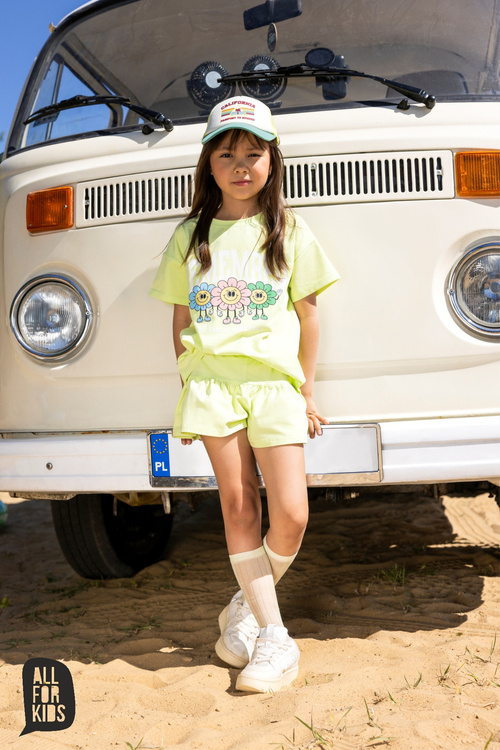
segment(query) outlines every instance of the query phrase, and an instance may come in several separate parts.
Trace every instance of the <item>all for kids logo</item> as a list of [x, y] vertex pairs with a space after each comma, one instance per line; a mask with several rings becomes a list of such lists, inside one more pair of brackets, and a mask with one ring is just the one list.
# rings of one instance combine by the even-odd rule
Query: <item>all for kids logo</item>
[[71, 673], [66, 665], [58, 661], [47, 658], [31, 658], [24, 664], [22, 673], [25, 716], [25, 726], [20, 736], [35, 731], [53, 731], [65, 729], [72, 725], [75, 715], [75, 699], [73, 683]]

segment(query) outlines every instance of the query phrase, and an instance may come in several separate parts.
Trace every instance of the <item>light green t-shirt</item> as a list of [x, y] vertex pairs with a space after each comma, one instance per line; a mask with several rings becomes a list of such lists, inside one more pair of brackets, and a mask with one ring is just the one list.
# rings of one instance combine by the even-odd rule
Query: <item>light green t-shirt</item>
[[265, 265], [265, 252], [261, 248], [264, 237], [262, 213], [247, 219], [232, 221], [212, 220], [209, 236], [212, 267], [201, 276], [198, 263], [193, 254], [183, 263], [196, 219], [191, 220], [177, 227], [163, 255], [161, 263], [149, 294], [168, 303], [190, 306], [192, 324], [181, 332], [181, 340], [188, 352], [182, 356], [181, 375], [186, 378], [204, 354], [250, 357], [283, 373], [298, 387], [305, 381], [298, 359], [299, 323], [293, 303], [313, 293], [319, 294], [340, 277], [305, 222], [296, 214], [286, 231], [285, 256], [289, 267], [278, 282], [270, 273]]

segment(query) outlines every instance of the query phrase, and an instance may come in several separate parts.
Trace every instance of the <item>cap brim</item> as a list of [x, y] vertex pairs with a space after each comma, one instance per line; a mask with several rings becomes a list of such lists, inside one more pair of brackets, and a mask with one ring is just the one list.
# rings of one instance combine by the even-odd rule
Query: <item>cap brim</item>
[[279, 144], [279, 139], [277, 135], [260, 129], [246, 123], [228, 123], [217, 128], [211, 132], [203, 136], [202, 140], [202, 144], [204, 144], [211, 140], [218, 135], [229, 130], [240, 129], [248, 131], [262, 139], [269, 142], [275, 140]]

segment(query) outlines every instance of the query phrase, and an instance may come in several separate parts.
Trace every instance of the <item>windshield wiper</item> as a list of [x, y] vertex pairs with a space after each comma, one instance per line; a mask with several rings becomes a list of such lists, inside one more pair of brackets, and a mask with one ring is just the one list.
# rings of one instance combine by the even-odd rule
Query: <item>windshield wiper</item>
[[313, 77], [323, 82], [340, 78], [355, 77], [367, 78], [378, 82], [419, 103], [423, 103], [428, 109], [432, 109], [436, 102], [436, 97], [422, 89], [413, 86], [377, 76], [345, 68], [314, 67], [303, 64], [281, 67], [274, 70], [257, 70], [224, 76], [218, 79], [221, 82], [226, 83], [252, 81], [273, 81], [297, 77]]
[[23, 123], [26, 125], [39, 120], [49, 122], [54, 121], [57, 117], [60, 111], [79, 107], [102, 104], [117, 105], [121, 105], [140, 115], [143, 119], [159, 126], [163, 126], [168, 133], [173, 129], [173, 122], [160, 113], [132, 103], [130, 99], [118, 96], [103, 96], [97, 95], [93, 96], [77, 95], [73, 97], [44, 107], [31, 114]]

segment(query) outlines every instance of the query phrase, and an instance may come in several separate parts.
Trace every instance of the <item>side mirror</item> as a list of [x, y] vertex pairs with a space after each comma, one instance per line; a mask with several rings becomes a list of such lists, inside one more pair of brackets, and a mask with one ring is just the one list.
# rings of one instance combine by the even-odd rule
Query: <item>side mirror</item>
[[246, 30], [250, 30], [262, 27], [298, 16], [302, 14], [302, 0], [265, 0], [267, 2], [244, 11], [244, 26]]

